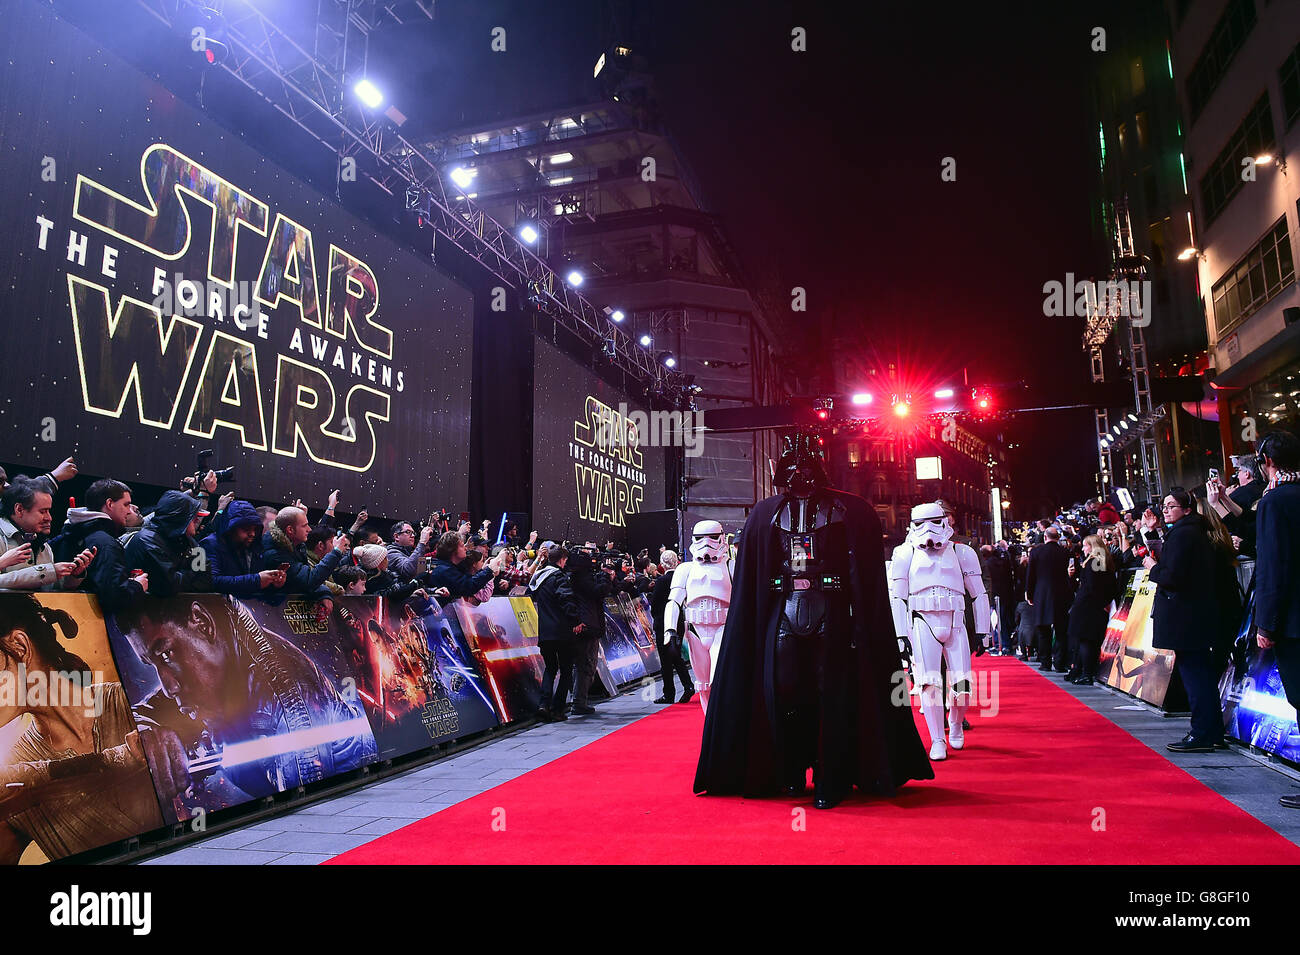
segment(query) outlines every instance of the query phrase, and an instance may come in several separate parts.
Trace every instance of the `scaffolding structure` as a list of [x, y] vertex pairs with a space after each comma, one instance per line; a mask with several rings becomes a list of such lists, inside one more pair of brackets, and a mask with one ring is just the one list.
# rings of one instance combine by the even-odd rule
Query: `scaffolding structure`
[[[1154, 500], [1163, 487], [1156, 437], [1157, 424], [1165, 416], [1165, 408], [1152, 403], [1149, 371], [1143, 327], [1151, 318], [1145, 309], [1139, 310], [1133, 307], [1146, 276], [1144, 261], [1134, 248], [1127, 198], [1124, 194], [1116, 205], [1115, 216], [1113, 269], [1108, 285], [1110, 289], [1124, 288], [1123, 295], [1088, 296], [1088, 311], [1083, 343], [1089, 354], [1092, 383], [1105, 381], [1104, 345], [1117, 328], [1123, 328], [1124, 339], [1121, 346], [1127, 358], [1134, 391], [1134, 409], [1112, 426], [1108, 408], [1094, 408], [1099, 460], [1098, 482], [1100, 494], [1105, 498], [1114, 484], [1114, 453], [1123, 453], [1135, 442], [1139, 445], [1137, 478], [1140, 490], [1139, 499]], [[1137, 313], [1143, 321], [1133, 321]]]
[[290, 28], [262, 11], [260, 0], [136, 0], [152, 16], [189, 38], [194, 27], [202, 26], [223, 52], [217, 64], [339, 158], [341, 171], [346, 159], [353, 159], [357, 176], [363, 175], [392, 196], [404, 191], [407, 208], [419, 208], [438, 235], [445, 238], [525, 300], [543, 310], [580, 339], [602, 349], [613, 342], [609, 361], [648, 389], [663, 376], [652, 358], [530, 248], [443, 177], [442, 159], [404, 137], [399, 130], [406, 118], [392, 105], [384, 110], [366, 108], [352, 89], [367, 73], [370, 35], [382, 26], [433, 19], [433, 0], [315, 0], [315, 13]]

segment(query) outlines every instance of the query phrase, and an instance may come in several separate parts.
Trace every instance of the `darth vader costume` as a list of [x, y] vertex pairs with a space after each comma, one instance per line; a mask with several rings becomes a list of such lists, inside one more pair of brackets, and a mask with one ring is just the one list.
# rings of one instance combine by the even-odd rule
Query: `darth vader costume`
[[803, 432], [786, 437], [775, 483], [786, 491], [756, 504], [742, 532], [729, 611], [714, 679], [694, 786], [695, 793], [761, 796], [805, 791], [807, 767], [813, 767], [817, 808], [833, 807], [856, 787], [864, 793], [891, 795], [909, 779], [933, 779], [932, 770], [913, 720], [889, 603], [880, 522], [872, 507], [860, 497], [828, 488], [819, 437]]

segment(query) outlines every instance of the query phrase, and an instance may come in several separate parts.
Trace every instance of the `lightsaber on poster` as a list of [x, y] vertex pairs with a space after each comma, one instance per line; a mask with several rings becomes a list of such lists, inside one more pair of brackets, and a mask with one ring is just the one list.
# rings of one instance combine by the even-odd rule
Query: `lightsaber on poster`
[[209, 773], [218, 769], [258, 762], [295, 752], [306, 751], [323, 744], [336, 743], [367, 734], [371, 730], [364, 717], [356, 717], [347, 721], [288, 732], [280, 735], [221, 745], [216, 751], [201, 756], [188, 762], [192, 774]]
[[507, 647], [485, 652], [484, 656], [486, 660], [493, 661], [512, 659], [517, 659], [540, 656], [540, 648], [536, 646], [521, 646], [519, 647]]
[[458, 658], [443, 646], [441, 651], [451, 662], [447, 669], [451, 673], [460, 675], [482, 700], [487, 706], [492, 707], [492, 703], [479, 687], [477, 680], [477, 673], [460, 662]]

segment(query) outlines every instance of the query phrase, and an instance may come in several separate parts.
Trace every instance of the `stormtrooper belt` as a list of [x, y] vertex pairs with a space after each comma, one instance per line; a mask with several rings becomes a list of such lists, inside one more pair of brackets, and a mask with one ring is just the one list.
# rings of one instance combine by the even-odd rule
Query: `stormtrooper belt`
[[771, 578], [770, 585], [770, 591], [788, 596], [793, 593], [808, 590], [814, 590], [831, 593], [842, 592], [844, 588], [843, 579], [840, 575], [823, 574], [809, 576], [793, 575], [784, 575]]
[[922, 611], [965, 611], [965, 595], [943, 587], [932, 587], [918, 593], [911, 594], [908, 599], [909, 610], [913, 612]]

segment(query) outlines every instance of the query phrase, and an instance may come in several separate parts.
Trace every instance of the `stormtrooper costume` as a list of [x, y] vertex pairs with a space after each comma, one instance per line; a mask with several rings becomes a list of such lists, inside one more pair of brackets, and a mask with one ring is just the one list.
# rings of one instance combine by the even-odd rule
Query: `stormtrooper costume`
[[732, 589], [732, 573], [727, 557], [728, 548], [721, 524], [716, 521], [700, 521], [695, 525], [690, 550], [693, 560], [679, 565], [674, 571], [664, 615], [664, 632], [665, 644], [675, 639], [685, 619], [685, 637], [689, 647], [690, 663], [702, 707], [707, 711], [712, 675], [716, 667]]
[[[907, 541], [894, 550], [890, 568], [890, 591], [895, 627], [905, 659], [912, 656], [913, 693], [920, 696], [922, 712], [931, 738], [930, 760], [945, 760], [948, 746], [957, 751], [964, 747], [963, 718], [972, 696], [971, 649], [965, 627], [965, 595], [973, 597], [976, 634], [983, 639], [990, 631], [990, 604], [983, 583], [978, 557], [971, 547], [953, 541], [954, 530], [940, 503], [927, 503], [913, 508]], [[946, 662], [949, 685], [948, 744], [944, 742], [941, 661]]]

